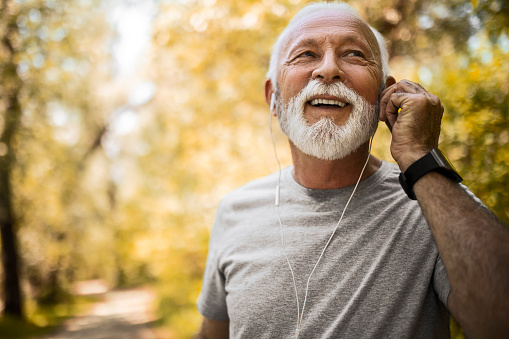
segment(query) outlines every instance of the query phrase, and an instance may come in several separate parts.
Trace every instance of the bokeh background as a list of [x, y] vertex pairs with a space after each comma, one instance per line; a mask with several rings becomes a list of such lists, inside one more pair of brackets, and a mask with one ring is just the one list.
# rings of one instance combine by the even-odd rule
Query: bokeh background
[[[147, 286], [156, 294], [157, 324], [168, 338], [191, 338], [201, 323], [196, 307], [207, 250], [208, 239], [216, 208], [223, 195], [246, 182], [277, 170], [269, 134], [269, 112], [262, 93], [272, 45], [288, 21], [308, 0], [66, 0], [0, 0], [0, 210], [2, 262], [1, 324], [15, 317], [39, 329], [56, 324], [64, 317], [73, 315], [81, 301], [74, 293], [77, 281], [99, 280], [111, 288]], [[470, 187], [506, 224], [509, 220], [509, 1], [505, 0], [485, 1], [479, 0], [348, 0], [389, 42], [391, 71], [398, 81], [404, 78], [416, 81], [441, 98], [445, 111], [440, 144]], [[373, 145], [375, 155], [392, 162], [389, 150], [390, 132], [381, 124]], [[283, 165], [291, 164], [286, 139], [277, 131], [276, 142]], [[451, 325], [455, 339], [464, 337], [453, 320]]]

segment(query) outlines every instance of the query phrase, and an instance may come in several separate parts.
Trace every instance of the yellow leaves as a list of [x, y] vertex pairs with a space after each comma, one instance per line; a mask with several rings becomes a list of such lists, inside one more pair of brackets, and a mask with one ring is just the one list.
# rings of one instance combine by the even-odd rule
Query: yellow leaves
[[[22, 236], [27, 262], [47, 269], [68, 253], [64, 268], [82, 274], [106, 275], [110, 281], [131, 282], [148, 277], [160, 279], [161, 311], [175, 338], [189, 338], [196, 329], [199, 317], [195, 309], [206, 253], [208, 235], [217, 205], [223, 195], [248, 181], [276, 170], [269, 130], [269, 112], [263, 96], [263, 87], [272, 45], [287, 20], [305, 1], [263, 1], [204, 0], [185, 2], [163, 2], [154, 23], [150, 59], [142, 76], [153, 81], [157, 88], [155, 96], [138, 114], [137, 133], [123, 135], [126, 148], [115, 161], [100, 155], [82, 164], [79, 156], [92, 140], [96, 126], [125, 101], [120, 92], [130, 85], [107, 82], [108, 70], [104, 68], [106, 57], [104, 22], [98, 26], [87, 24], [97, 12], [79, 9], [70, 2], [61, 2], [71, 16], [52, 16], [52, 22], [41, 21], [47, 28], [47, 39], [42, 39], [43, 47], [29, 43], [26, 52], [15, 60], [24, 79], [34, 84], [23, 93], [25, 135], [17, 141], [16, 153], [25, 166], [17, 169], [14, 177], [17, 207], [24, 219]], [[417, 79], [440, 97], [447, 111], [443, 126], [442, 145], [475, 191], [500, 213], [506, 213], [509, 202], [505, 191], [509, 163], [507, 110], [509, 89], [507, 53], [482, 42], [473, 54], [462, 56], [455, 52], [453, 39], [435, 41], [407, 20], [413, 15], [395, 7], [392, 1], [384, 1], [365, 12], [375, 18], [384, 17], [389, 24], [398, 25], [386, 36], [408, 42], [392, 50], [398, 56], [390, 62], [396, 78]], [[52, 100], [68, 103], [79, 117], [80, 136], [73, 148], [53, 139], [55, 128], [46, 122], [45, 103]], [[390, 131], [381, 123], [373, 147], [376, 155], [390, 161]], [[291, 163], [286, 139], [279, 131], [277, 120], [272, 121], [279, 156], [284, 167]], [[436, 44], [432, 54], [421, 53]], [[353, 3], [360, 8], [369, 8], [360, 2]], [[483, 6], [479, 1], [472, 1], [474, 7]], [[136, 151], [139, 145], [146, 146], [143, 152]], [[42, 67], [37, 70], [32, 67], [34, 62]], [[65, 26], [66, 33], [57, 30]], [[415, 2], [407, 2], [411, 9]]]
[[[286, 12], [286, 5], [267, 0], [262, 2], [222, 1], [208, 7], [179, 8], [181, 21], [189, 30], [174, 27], [170, 30], [164, 21], [164, 13], [159, 17], [156, 38], [166, 30], [170, 31], [171, 41], [166, 50], [162, 44], [153, 45], [158, 70], [165, 69], [164, 75], [154, 72], [160, 79], [154, 105], [166, 132], [161, 135], [148, 132], [152, 145], [163, 145], [168, 139], [168, 134], [174, 135], [171, 147], [156, 147], [144, 161], [168, 158], [164, 194], [173, 198], [153, 197], [153, 218], [164, 220], [165, 230], [150, 232], [142, 242], [136, 243], [138, 254], [152, 259], [152, 268], [161, 279], [161, 309], [176, 337], [189, 337], [196, 329], [195, 317], [199, 317], [194, 306], [199, 292], [202, 272], [205, 261], [208, 232], [213, 222], [215, 209], [224, 194], [252, 179], [276, 170], [268, 129], [269, 113], [263, 97], [263, 85], [271, 47], [280, 24], [277, 20], [267, 22], [267, 17], [273, 18]], [[290, 162], [285, 139], [276, 136], [283, 161]], [[153, 171], [146, 168], [147, 175], [161, 175]], [[183, 318], [191, 320], [187, 328], [183, 323]]]
[[472, 65], [472, 66], [468, 71], [468, 76], [466, 80], [470, 83], [478, 81], [481, 74], [481, 71], [478, 65]]
[[208, 8], [205, 8], [191, 15], [190, 20], [189, 18], [189, 23], [194, 30], [198, 32], [202, 32], [206, 30], [208, 26], [208, 22], [213, 19], [214, 19], [216, 13], [212, 9]]
[[[509, 66], [505, 61], [508, 55], [494, 46], [487, 44], [467, 57], [460, 57], [453, 55], [444, 59], [440, 76], [446, 81], [442, 84], [436, 81], [435, 85], [447, 110], [442, 129], [443, 138], [440, 144], [450, 155], [471, 190], [500, 217], [507, 222], [509, 220], [506, 207], [509, 203], [509, 197], [503, 187], [507, 187], [509, 176], [509, 116], [508, 112]], [[488, 59], [483, 56], [483, 52], [489, 52], [491, 57]]]

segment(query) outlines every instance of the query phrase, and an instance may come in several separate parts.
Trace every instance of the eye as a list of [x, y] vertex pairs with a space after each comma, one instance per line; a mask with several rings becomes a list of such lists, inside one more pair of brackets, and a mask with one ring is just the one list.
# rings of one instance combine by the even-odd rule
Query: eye
[[302, 53], [297, 57], [315, 57], [315, 54], [313, 52], [309, 51], [306, 51]]
[[364, 54], [362, 52], [358, 51], [349, 51], [346, 55], [346, 56], [357, 57], [364, 58]]

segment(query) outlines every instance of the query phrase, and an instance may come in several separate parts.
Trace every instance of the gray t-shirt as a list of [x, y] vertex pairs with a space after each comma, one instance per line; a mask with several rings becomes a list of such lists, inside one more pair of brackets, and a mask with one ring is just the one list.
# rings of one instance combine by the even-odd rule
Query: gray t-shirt
[[[379, 170], [360, 184], [336, 233], [311, 279], [301, 330], [300, 338], [449, 338], [449, 313], [446, 307], [450, 287], [446, 272], [428, 226], [417, 202], [410, 200], [402, 190], [398, 181], [399, 168], [384, 161]], [[291, 274], [282, 250], [280, 230], [274, 199], [278, 172], [249, 183], [226, 196], [220, 204], [211, 235], [209, 252], [202, 290], [198, 303], [199, 312], [210, 320], [230, 320], [230, 338], [294, 338], [297, 319], [297, 304]], [[301, 310], [307, 280], [322, 250], [331, 234], [354, 187], [330, 190], [315, 190], [302, 187], [292, 178], [293, 166], [282, 170], [280, 212], [284, 230], [286, 250], [295, 273]]]

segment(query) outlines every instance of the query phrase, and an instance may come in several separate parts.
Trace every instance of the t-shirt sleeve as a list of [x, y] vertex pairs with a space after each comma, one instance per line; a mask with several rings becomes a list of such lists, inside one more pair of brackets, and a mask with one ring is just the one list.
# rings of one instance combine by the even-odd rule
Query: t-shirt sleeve
[[436, 259], [435, 266], [433, 276], [433, 287], [439, 298], [446, 307], [448, 306], [447, 300], [450, 292], [451, 288], [447, 273], [444, 265], [439, 254]]
[[224, 275], [221, 271], [219, 263], [220, 260], [222, 223], [221, 218], [221, 206], [218, 210], [210, 238], [209, 249], [205, 271], [203, 279], [202, 288], [197, 304], [198, 310], [203, 316], [210, 319], [219, 321], [224, 320], [229, 320], [226, 302], [225, 279]]

